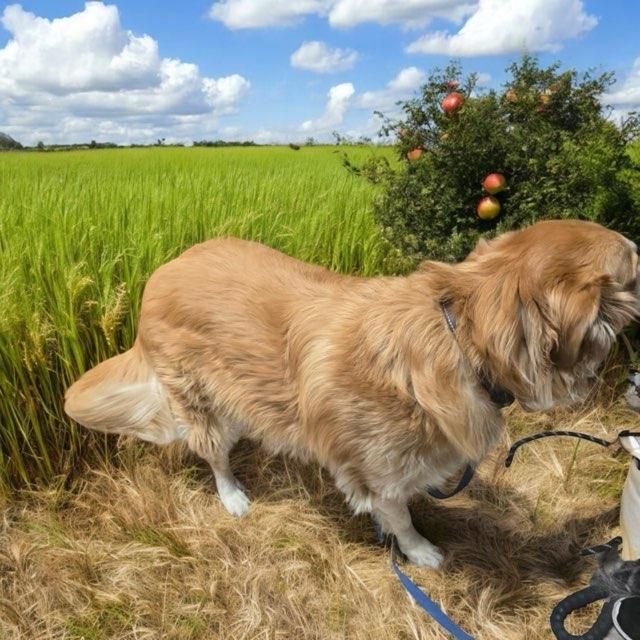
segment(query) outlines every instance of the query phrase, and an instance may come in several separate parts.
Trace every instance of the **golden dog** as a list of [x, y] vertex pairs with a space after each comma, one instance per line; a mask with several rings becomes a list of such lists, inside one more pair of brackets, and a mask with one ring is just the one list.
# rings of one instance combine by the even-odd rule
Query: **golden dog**
[[617, 334], [639, 311], [638, 262], [636, 245], [617, 233], [590, 222], [548, 221], [480, 243], [459, 265], [425, 261], [417, 271], [405, 277], [353, 277], [306, 264], [262, 245], [231, 238], [214, 239], [195, 246], [154, 272], [144, 291], [137, 341], [130, 350], [95, 366], [67, 391], [65, 409], [69, 416], [88, 428], [133, 435], [161, 445], [181, 438], [212, 467], [222, 504], [233, 514], [242, 515], [250, 503], [230, 470], [228, 453], [241, 436], [260, 441], [270, 450], [312, 457], [329, 470], [355, 512], [372, 512], [386, 532], [394, 533], [403, 552], [414, 563], [437, 567], [443, 558], [439, 550], [414, 529], [407, 506], [408, 499], [428, 486], [441, 487], [467, 464], [479, 462], [501, 433], [502, 420], [491, 389], [513, 395], [526, 410], [543, 410], [585, 398]]

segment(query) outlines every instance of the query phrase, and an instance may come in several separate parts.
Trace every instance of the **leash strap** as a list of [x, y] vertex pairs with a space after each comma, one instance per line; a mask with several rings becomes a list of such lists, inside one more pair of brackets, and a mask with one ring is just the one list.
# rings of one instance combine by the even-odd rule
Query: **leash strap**
[[473, 477], [475, 472], [475, 467], [468, 464], [463, 474], [456, 487], [449, 493], [445, 493], [436, 488], [428, 487], [427, 492], [433, 497], [437, 499], [447, 499], [455, 495], [464, 489], [469, 483]]
[[621, 536], [617, 536], [608, 542], [600, 545], [596, 545], [582, 549], [580, 552], [580, 556], [596, 555], [607, 552], [611, 550], [615, 550], [622, 544], [623, 540]]
[[[388, 536], [391, 538], [390, 563], [393, 569], [406, 591], [410, 594], [417, 604], [441, 626], [454, 636], [458, 640], [474, 640], [474, 638], [467, 633], [445, 614], [436, 602], [430, 599], [400, 568], [397, 563], [396, 541], [394, 536]], [[371, 519], [376, 535], [377, 540], [380, 544], [384, 544], [386, 537], [375, 517]]]
[[533, 441], [547, 437], [558, 436], [574, 437], [587, 440], [605, 447], [607, 447], [617, 441], [611, 442], [591, 435], [578, 432], [562, 430], [553, 430], [527, 436], [515, 442], [511, 447], [505, 460], [505, 465], [508, 469], [511, 465], [514, 457], [519, 447]]
[[401, 570], [396, 561], [396, 555], [395, 540], [393, 540], [391, 550], [391, 565], [403, 586], [419, 606], [435, 620], [439, 625], [445, 629], [457, 640], [474, 640], [472, 636], [470, 635], [460, 627], [432, 600]]
[[[573, 431], [559, 430], [552, 430], [524, 437], [516, 441], [511, 447], [505, 459], [505, 465], [507, 468], [511, 466], [514, 457], [519, 447], [530, 442], [547, 437], [562, 436], [573, 437], [586, 440], [600, 445], [604, 447], [608, 447], [618, 442], [622, 437], [640, 437], [640, 432], [624, 430], [619, 433], [616, 439], [611, 441], [588, 434]], [[640, 470], [640, 459], [636, 458], [635, 463]]]
[[611, 441], [588, 434], [573, 431], [559, 430], [552, 430], [524, 437], [516, 441], [511, 447], [505, 460], [505, 466], [510, 467], [516, 452], [520, 446], [539, 439], [555, 436], [562, 436], [573, 437], [586, 440], [604, 447], [608, 447], [618, 442], [621, 437], [640, 437], [640, 432], [635, 432], [627, 430], [621, 431], [615, 440]]

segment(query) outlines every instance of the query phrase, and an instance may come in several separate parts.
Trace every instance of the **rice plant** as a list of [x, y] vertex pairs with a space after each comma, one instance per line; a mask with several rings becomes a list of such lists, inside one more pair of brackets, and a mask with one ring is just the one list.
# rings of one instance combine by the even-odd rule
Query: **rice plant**
[[[341, 271], [374, 274], [382, 269], [385, 250], [370, 212], [375, 187], [347, 173], [331, 147], [304, 148], [295, 153], [286, 147], [205, 149], [183, 148], [109, 150], [51, 154], [7, 153], [0, 155], [0, 489], [51, 481], [56, 476], [67, 477], [89, 436], [74, 427], [62, 412], [63, 390], [87, 368], [109, 356], [128, 348], [134, 339], [140, 298], [146, 279], [155, 268], [196, 242], [219, 235], [232, 235], [264, 242], [289, 254]], [[353, 149], [355, 160], [371, 153], [390, 153], [384, 150]], [[102, 438], [90, 437], [94, 452]]]

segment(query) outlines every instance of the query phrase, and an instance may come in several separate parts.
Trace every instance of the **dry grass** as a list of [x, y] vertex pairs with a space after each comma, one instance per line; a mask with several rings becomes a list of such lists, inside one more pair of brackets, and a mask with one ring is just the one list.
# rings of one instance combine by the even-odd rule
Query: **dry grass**
[[[122, 442], [108, 467], [84, 471], [71, 487], [30, 492], [5, 507], [0, 534], [0, 638], [109, 639], [308, 639], [446, 638], [433, 621], [411, 603], [390, 569], [387, 552], [375, 544], [368, 518], [351, 516], [329, 478], [316, 467], [281, 458], [268, 457], [249, 444], [239, 446], [232, 463], [254, 501], [248, 515], [240, 521], [229, 516], [218, 501], [207, 468], [175, 449], [160, 450], [133, 442]], [[615, 392], [607, 388], [596, 406], [576, 413], [526, 415], [515, 409], [508, 414], [509, 432], [467, 491], [443, 504], [421, 497], [411, 506], [418, 527], [449, 554], [442, 573], [404, 565], [412, 577], [478, 640], [526, 640], [551, 637], [547, 623], [550, 609], [563, 595], [585, 584], [593, 569], [592, 560], [577, 557], [579, 547], [608, 539], [617, 531], [617, 504], [628, 460], [589, 444], [564, 439], [544, 440], [520, 451], [510, 471], [501, 464], [509, 442], [520, 435], [551, 427], [575, 428], [608, 437], [639, 420], [618, 402], [609, 403]]]

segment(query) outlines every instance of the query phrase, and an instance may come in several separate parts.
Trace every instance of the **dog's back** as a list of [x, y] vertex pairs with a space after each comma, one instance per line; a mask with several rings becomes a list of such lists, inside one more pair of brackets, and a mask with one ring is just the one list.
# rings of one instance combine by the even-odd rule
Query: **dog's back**
[[[187, 409], [203, 402], [212, 408], [220, 399], [213, 398], [212, 389], [233, 388], [235, 392], [224, 399], [227, 406], [233, 405], [237, 396], [255, 395], [256, 412], [281, 413], [283, 423], [292, 424], [296, 401], [290, 385], [282, 384], [288, 376], [283, 356], [286, 350], [281, 328], [289, 323], [293, 298], [298, 306], [306, 296], [316, 304], [330, 290], [323, 286], [346, 278], [321, 267], [301, 262], [258, 243], [229, 238], [218, 238], [191, 247], [179, 257], [156, 270], [144, 289], [138, 338], [132, 348], [95, 366], [68, 389], [65, 398], [65, 413], [85, 427], [109, 433], [132, 435], [157, 444], [164, 444], [186, 437], [190, 420], [181, 419], [172, 409]], [[226, 385], [211, 376], [227, 371], [234, 376], [233, 384]], [[195, 389], [195, 379], [203, 382]]]

